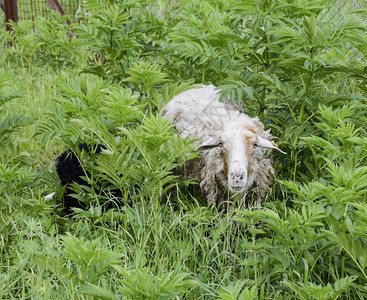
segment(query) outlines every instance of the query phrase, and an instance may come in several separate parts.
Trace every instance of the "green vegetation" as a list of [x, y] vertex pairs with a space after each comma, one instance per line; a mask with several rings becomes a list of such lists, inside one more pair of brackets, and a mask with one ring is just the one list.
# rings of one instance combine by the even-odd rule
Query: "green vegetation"
[[[343, 22], [324, 21], [326, 2], [317, 0], [187, 1], [170, 2], [167, 13], [161, 13], [166, 6], [165, 1], [108, 1], [86, 0], [87, 17], [84, 23], [67, 26], [63, 17], [18, 22], [11, 33], [1, 31], [0, 72], [0, 285], [0, 299], [363, 299], [367, 297], [367, 102], [367, 44], [365, 20], [366, 11], [349, 12]], [[191, 142], [176, 136], [169, 123], [158, 116], [162, 105], [180, 92], [200, 83], [217, 85], [235, 101], [243, 100], [248, 114], [259, 117], [278, 139], [278, 145], [289, 154], [285, 156], [274, 153], [277, 181], [261, 209], [238, 210], [234, 207], [223, 213], [206, 206], [205, 199], [192, 194], [191, 182], [182, 182], [174, 173], [184, 161], [196, 157]], [[79, 142], [102, 143], [109, 149], [93, 167], [90, 180], [98, 184], [102, 178], [121, 190], [126, 206], [102, 213], [101, 204], [105, 198], [92, 188], [75, 186], [75, 195], [89, 206], [87, 211], [78, 210], [72, 218], [63, 216], [60, 206], [62, 193], [54, 168], [55, 157], [69, 147], [75, 150]], [[44, 195], [57, 191], [56, 198], [46, 200]]]

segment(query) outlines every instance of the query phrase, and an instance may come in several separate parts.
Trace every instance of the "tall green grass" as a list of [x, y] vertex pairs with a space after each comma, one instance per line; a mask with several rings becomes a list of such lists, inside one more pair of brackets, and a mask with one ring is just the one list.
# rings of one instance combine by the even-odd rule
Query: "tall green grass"
[[[349, 54], [350, 45], [366, 55], [366, 36], [364, 28], [352, 22], [342, 24], [326, 23], [318, 16], [323, 13], [324, 3], [304, 1], [285, 3], [277, 1], [182, 1], [180, 9], [172, 19], [156, 14], [150, 3], [131, 1], [106, 4], [91, 0], [86, 2], [90, 16], [86, 24], [64, 25], [64, 19], [36, 20], [34, 25], [28, 22], [20, 23], [11, 34], [1, 34], [0, 73], [0, 298], [5, 299], [364, 299], [367, 293], [366, 216], [367, 183], [366, 154], [366, 63]], [[250, 115], [258, 115], [279, 139], [279, 145], [289, 153], [285, 158], [274, 153], [277, 181], [261, 208], [238, 210], [230, 205], [225, 214], [207, 206], [205, 200], [191, 188], [192, 182], [183, 182], [175, 176], [179, 163], [192, 158], [190, 141], [182, 141], [159, 115], [162, 106], [180, 92], [202, 82], [220, 85], [234, 101], [240, 97]], [[75, 187], [77, 196], [87, 204], [87, 209], [77, 211], [73, 217], [64, 217], [60, 206], [62, 193], [53, 163], [59, 153], [83, 141], [90, 143], [102, 142], [111, 150], [90, 167], [95, 181], [103, 179], [121, 190], [126, 205], [104, 213], [100, 204], [106, 199], [92, 189]], [[54, 191], [58, 192], [54, 199], [46, 200], [44, 196]]]

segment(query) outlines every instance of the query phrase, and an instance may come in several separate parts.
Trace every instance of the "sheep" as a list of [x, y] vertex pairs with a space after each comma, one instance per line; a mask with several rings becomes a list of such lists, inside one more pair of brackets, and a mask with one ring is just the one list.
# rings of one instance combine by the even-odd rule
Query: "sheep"
[[209, 206], [220, 207], [228, 198], [228, 194], [232, 202], [239, 200], [239, 207], [245, 208], [256, 202], [256, 206], [260, 206], [262, 200], [266, 195], [274, 180], [274, 172], [272, 156], [266, 154], [267, 148], [274, 149], [286, 154], [271, 141], [273, 137], [269, 131], [265, 131], [263, 125], [257, 117], [253, 118], [240, 111], [239, 107], [227, 98], [224, 102], [218, 102], [220, 94], [213, 85], [208, 85], [186, 91], [174, 97], [162, 110], [161, 116], [170, 120], [183, 138], [199, 138], [198, 149], [200, 153], [200, 157], [187, 162], [183, 169], [183, 178], [198, 178], [200, 191], [207, 199]]
[[[90, 174], [81, 163], [80, 158], [71, 150], [65, 151], [57, 157], [55, 166], [61, 185], [65, 187], [65, 191], [63, 197], [63, 209], [65, 213], [69, 215], [73, 212], [71, 208], [79, 208], [84, 209], [87, 207], [85, 203], [79, 201], [71, 195], [75, 192], [71, 189], [71, 184], [76, 183], [80, 185], [86, 186], [90, 186], [85, 179], [82, 178], [85, 176], [90, 176]], [[86, 144], [87, 143], [83, 143], [78, 145], [78, 147], [81, 152], [84, 151], [89, 155], [93, 153], [98, 154], [107, 149], [104, 145], [100, 144], [96, 144], [91, 146]], [[120, 190], [113, 190], [112, 193], [115, 199], [114, 199], [118, 205], [122, 205], [118, 199], [122, 197], [122, 194]], [[116, 206], [114, 202], [110, 201], [106, 204], [106, 209], [108, 209]]]

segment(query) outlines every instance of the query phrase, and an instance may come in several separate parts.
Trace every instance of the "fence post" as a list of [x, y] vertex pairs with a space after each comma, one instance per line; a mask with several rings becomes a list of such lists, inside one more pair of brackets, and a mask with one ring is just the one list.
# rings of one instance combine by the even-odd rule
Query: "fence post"
[[5, 18], [6, 26], [6, 30], [8, 31], [13, 30], [8, 22], [11, 20], [15, 22], [18, 22], [18, 15], [17, 4], [17, 0], [5, 0], [4, 3]]
[[[56, 0], [47, 0], [48, 3], [51, 9], [58, 12], [62, 15], [64, 15], [65, 14], [63, 9], [59, 2]], [[66, 20], [66, 22], [69, 26], [71, 24], [70, 20]]]

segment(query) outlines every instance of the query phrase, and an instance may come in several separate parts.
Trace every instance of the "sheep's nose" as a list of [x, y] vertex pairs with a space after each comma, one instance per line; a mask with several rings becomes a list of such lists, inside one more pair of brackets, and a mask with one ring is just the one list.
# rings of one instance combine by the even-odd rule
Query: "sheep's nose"
[[230, 172], [230, 176], [233, 181], [237, 183], [238, 183], [244, 180], [246, 176], [246, 173], [244, 172]]

